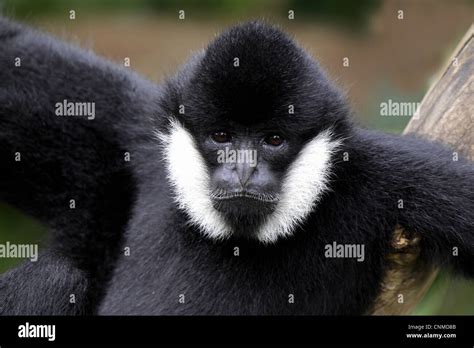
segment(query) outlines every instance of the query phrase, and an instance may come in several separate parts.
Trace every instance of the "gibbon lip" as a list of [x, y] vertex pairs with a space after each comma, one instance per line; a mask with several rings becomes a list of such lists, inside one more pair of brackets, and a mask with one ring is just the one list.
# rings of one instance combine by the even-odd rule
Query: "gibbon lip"
[[246, 191], [240, 191], [238, 192], [222, 192], [212, 193], [211, 196], [214, 200], [221, 201], [225, 201], [244, 198], [245, 199], [250, 199], [266, 203], [277, 203], [279, 199], [277, 195], [271, 194], [259, 194]]

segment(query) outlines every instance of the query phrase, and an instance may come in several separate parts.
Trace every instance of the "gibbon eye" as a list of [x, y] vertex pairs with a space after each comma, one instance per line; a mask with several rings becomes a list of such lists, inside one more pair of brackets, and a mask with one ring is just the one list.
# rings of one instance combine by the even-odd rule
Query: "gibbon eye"
[[224, 131], [220, 131], [212, 134], [211, 137], [213, 140], [219, 143], [225, 143], [230, 142], [231, 138], [230, 134]]
[[266, 144], [273, 146], [280, 146], [283, 142], [284, 141], [283, 137], [277, 134], [274, 134], [267, 136], [264, 140]]

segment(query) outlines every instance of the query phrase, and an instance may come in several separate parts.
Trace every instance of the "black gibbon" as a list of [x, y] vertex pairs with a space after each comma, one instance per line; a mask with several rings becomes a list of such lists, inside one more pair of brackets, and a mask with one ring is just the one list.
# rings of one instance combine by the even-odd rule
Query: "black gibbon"
[[318, 63], [281, 30], [259, 21], [238, 25], [222, 33], [203, 51], [193, 56], [176, 75], [159, 86], [100, 58], [8, 20], [0, 18], [0, 198], [45, 223], [51, 230], [49, 246], [35, 262], [26, 262], [0, 276], [0, 314], [98, 314], [207, 315], [366, 314], [380, 292], [393, 230], [399, 226], [420, 237], [420, 257], [429, 265], [448, 266], [465, 275], [474, 277], [474, 166], [466, 160], [452, 161], [452, 151], [413, 136], [395, 136], [362, 129], [351, 120], [351, 111], [341, 92], [332, 84]]

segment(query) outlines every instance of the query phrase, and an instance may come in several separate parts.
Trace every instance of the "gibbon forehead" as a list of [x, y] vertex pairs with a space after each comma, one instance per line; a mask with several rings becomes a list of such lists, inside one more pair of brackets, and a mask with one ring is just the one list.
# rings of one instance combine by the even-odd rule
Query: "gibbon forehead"
[[256, 239], [264, 243], [272, 243], [283, 237], [289, 237], [314, 209], [324, 192], [328, 190], [334, 153], [341, 144], [345, 127], [345, 111], [340, 94], [329, 82], [317, 64], [285, 34], [273, 27], [253, 22], [232, 28], [218, 37], [199, 58], [187, 73], [187, 84], [175, 87], [177, 104], [186, 108], [185, 113], [173, 112], [166, 131], [158, 132], [158, 137], [163, 144], [169, 180], [174, 190], [176, 203], [185, 211], [191, 222], [206, 235], [215, 239], [225, 239], [233, 236]]
[[[340, 92], [329, 80], [317, 62], [290, 37], [276, 27], [259, 22], [251, 22], [233, 27], [218, 36], [193, 62], [186, 76], [180, 76], [180, 86], [176, 102], [184, 107], [186, 113], [177, 115], [181, 122], [192, 130], [221, 123], [232, 123], [254, 128], [261, 125], [278, 127], [305, 139], [319, 131], [345, 123], [345, 115], [349, 110], [346, 102]], [[177, 104], [172, 108], [176, 110]]]

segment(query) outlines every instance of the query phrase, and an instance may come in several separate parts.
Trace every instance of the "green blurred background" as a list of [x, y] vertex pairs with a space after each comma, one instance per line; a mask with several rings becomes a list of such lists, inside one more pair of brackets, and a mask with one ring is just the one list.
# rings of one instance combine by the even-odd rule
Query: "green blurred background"
[[[133, 69], [153, 80], [159, 81], [173, 73], [189, 54], [204, 47], [222, 29], [239, 21], [258, 18], [263, 18], [280, 25], [291, 34], [318, 59], [342, 88], [346, 90], [359, 122], [368, 127], [400, 134], [410, 117], [380, 117], [380, 103], [389, 100], [404, 102], [419, 102], [457, 44], [474, 20], [474, 0], [358, 0], [129, 0], [0, 0], [2, 13], [29, 23], [68, 41], [72, 41], [112, 60], [122, 64], [125, 57], [129, 57]], [[428, 294], [416, 309], [415, 314], [474, 314], [474, 282], [455, 278], [444, 271], [438, 277]], [[0, 202], [0, 244], [8, 241], [16, 243], [43, 243], [45, 236], [44, 226], [12, 208]], [[20, 261], [13, 259], [0, 259], [0, 273], [15, 265]], [[185, 10], [185, 20], [178, 19], [178, 10]], [[69, 20], [69, 10], [75, 10], [76, 20]], [[349, 67], [343, 67], [343, 57], [349, 57]], [[287, 19], [289, 10], [294, 10], [294, 20]], [[403, 20], [398, 19], [399, 10], [403, 11]]]

